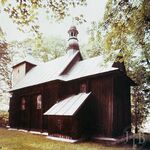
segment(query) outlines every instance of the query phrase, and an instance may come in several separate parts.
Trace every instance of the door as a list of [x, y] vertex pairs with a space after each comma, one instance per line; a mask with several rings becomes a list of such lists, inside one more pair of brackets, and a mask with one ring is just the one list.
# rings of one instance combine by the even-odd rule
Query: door
[[31, 103], [30, 106], [31, 104], [30, 116], [31, 114], [30, 121], [30, 130], [41, 131], [42, 129], [42, 117], [43, 119], [42, 114], [43, 114], [42, 107], [42, 95], [40, 94], [38, 94], [30, 97], [32, 98], [30, 99]]
[[28, 106], [29, 102], [28, 104], [29, 100], [28, 102], [28, 97], [24, 97], [26, 96], [22, 97], [21, 96], [20, 107], [20, 112], [19, 117], [20, 115], [19, 123], [19, 125], [20, 123], [19, 128], [23, 129], [27, 129], [28, 131], [29, 127], [29, 104]]

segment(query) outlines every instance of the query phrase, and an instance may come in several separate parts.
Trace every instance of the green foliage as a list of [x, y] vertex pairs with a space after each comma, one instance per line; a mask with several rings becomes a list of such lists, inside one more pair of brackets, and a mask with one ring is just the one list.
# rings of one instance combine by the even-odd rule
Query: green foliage
[[[6, 83], [7, 85], [7, 86], [11, 87], [11, 66], [10, 65], [11, 61], [11, 57], [9, 52], [8, 51], [7, 49], [5, 52], [5, 54], [3, 54], [0, 60], [0, 81], [2, 81]], [[0, 87], [1, 88], [4, 90], [3, 87]]]
[[[8, 43], [6, 41], [4, 37], [5, 37], [4, 32], [3, 34], [2, 30], [0, 30], [0, 85], [3, 83], [6, 83], [8, 87], [11, 87], [11, 76], [10, 74], [11, 70], [10, 68], [11, 56], [10, 57], [11, 53], [9, 53], [8, 47]], [[1, 89], [2, 91], [7, 90], [3, 88], [5, 87], [0, 86], [0, 91]]]
[[85, 49], [86, 49], [87, 57], [92, 57], [97, 56], [103, 53], [101, 50], [102, 49], [101, 36], [101, 31], [100, 33], [98, 25], [94, 22], [93, 22], [90, 29], [88, 31], [89, 36], [90, 34], [89, 38], [88, 43]]
[[64, 40], [60, 38], [56, 38], [52, 37], [53, 38], [41, 38], [36, 39], [31, 43], [34, 43], [33, 53], [33, 57], [34, 56], [42, 61], [46, 62], [47, 61], [57, 58], [63, 55], [66, 51], [66, 44], [65, 40]]
[[149, 85], [150, 79], [149, 80], [150, 74], [150, 72], [146, 71], [144, 64], [143, 64], [138, 61], [135, 61], [131, 64], [134, 65], [134, 70], [131, 72], [129, 72], [129, 76], [133, 79], [135, 80], [138, 85], [132, 88], [132, 102], [131, 100], [132, 108], [132, 122], [135, 129], [135, 133], [136, 131], [137, 133], [142, 126], [142, 123], [146, 121], [148, 113], [149, 113], [150, 105], [150, 97], [149, 93], [150, 89]]
[[0, 27], [0, 60], [3, 54], [5, 54], [5, 50], [7, 49], [7, 44], [5, 40], [5, 35]]
[[[66, 51], [66, 43], [64, 39], [53, 37], [45, 38], [47, 37], [42, 37], [38, 38], [30, 39], [23, 40], [25, 41], [19, 42], [15, 41], [11, 43], [12, 48], [10, 49], [15, 52], [13, 60], [15, 61], [17, 57], [18, 58], [23, 59], [27, 57], [29, 55], [31, 55], [40, 61], [45, 62], [46, 62], [53, 59], [57, 58], [63, 55]], [[16, 51], [17, 50], [19, 51]]]
[[150, 12], [150, 5], [148, 0], [142, 0], [139, 5], [136, 5], [137, 1], [130, 2], [121, 0], [117, 1], [113, 1], [109, 0], [108, 4], [107, 5], [107, 9], [110, 11], [106, 11], [103, 23], [103, 30], [105, 31], [104, 36], [105, 37], [104, 42], [105, 48], [108, 50], [122, 49], [126, 50], [130, 50], [131, 46], [133, 49], [133, 44], [135, 49], [140, 48], [141, 48], [148, 64], [149, 64], [150, 54], [148, 51], [149, 50], [148, 46], [150, 43]]
[[[73, 1], [67, 0], [24, 0], [15, 0], [17, 1], [2, 0], [0, 3], [3, 7], [3, 10], [8, 13], [9, 17], [14, 21], [14, 23], [18, 24], [19, 31], [20, 30], [25, 32], [27, 31], [31, 31], [34, 33], [39, 34], [39, 16], [40, 12], [44, 12], [42, 13], [47, 14], [47, 18], [50, 18], [50, 20], [54, 20], [59, 21], [63, 20], [65, 17], [70, 15], [70, 9], [73, 7], [81, 6], [85, 6], [86, 4], [86, 0], [71, 0]], [[80, 16], [76, 16], [73, 18], [77, 21], [81, 23], [84, 21], [85, 21], [82, 14]]]
[[0, 127], [6, 127], [8, 124], [8, 115], [9, 117], [8, 112], [4, 111], [0, 111]]

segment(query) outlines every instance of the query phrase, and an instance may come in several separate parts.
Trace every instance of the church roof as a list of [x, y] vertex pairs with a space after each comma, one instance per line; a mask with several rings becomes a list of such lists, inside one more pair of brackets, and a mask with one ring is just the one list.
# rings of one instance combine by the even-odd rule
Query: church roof
[[113, 62], [110, 61], [106, 63], [105, 60], [106, 59], [102, 56], [99, 56], [92, 58], [81, 61], [79, 61], [67, 72], [68, 73], [62, 76], [60, 76], [60, 80], [61, 79], [65, 81], [73, 80], [75, 79], [89, 76], [99, 74], [106, 72], [117, 70], [118, 70], [118, 68], [112, 67]]
[[48, 111], [43, 114], [45, 115], [50, 115], [65, 116], [72, 116], [76, 114], [76, 113], [79, 109], [89, 96], [92, 93], [79, 93], [78, 95], [74, 95], [63, 100], [57, 103], [51, 107]]
[[84, 60], [80, 60], [76, 61], [74, 65], [69, 69], [67, 73], [63, 74], [62, 73], [66, 68], [69, 64], [73, 62], [73, 60], [80, 52], [78, 51], [71, 55], [66, 54], [65, 56], [57, 58], [57, 59], [44, 63], [38, 65], [31, 69], [21, 81], [14, 86], [11, 90], [12, 91], [40, 84], [55, 80], [68, 81], [80, 78], [94, 75], [112, 71], [118, 70], [118, 68], [112, 67], [113, 62], [109, 62], [105, 63], [105, 60], [103, 56], [100, 56]]
[[[112, 67], [113, 62], [109, 62], [105, 63], [105, 59], [101, 56], [96, 57], [84, 60], [78, 60], [75, 62], [73, 62], [73, 61], [78, 54], [79, 56], [80, 52], [78, 51], [72, 54], [67, 54], [64, 56], [48, 62], [40, 64], [31, 69], [20, 82], [19, 82], [10, 90], [12, 91], [40, 84], [45, 83], [51, 81], [57, 80], [64, 81], [68, 81], [76, 79], [93, 75], [100, 74], [106, 72], [115, 71], [113, 70], [118, 70], [118, 68]], [[62, 74], [62, 73], [70, 63], [74, 63], [71, 67], [67, 72], [68, 73]]]
[[36, 59], [31, 56], [27, 56], [22, 60], [17, 61], [19, 62], [14, 63], [12, 67], [15, 68], [15, 67], [20, 65], [21, 64], [25, 62], [35, 65], [39, 65], [37, 64], [41, 63], [36, 60], [34, 60]]
[[59, 76], [72, 60], [77, 56], [79, 52], [75, 52], [74, 54], [70, 55], [66, 55], [53, 60], [45, 63], [40, 64], [31, 69], [20, 82], [17, 83], [11, 90], [11, 91], [27, 87], [31, 86], [36, 85], [50, 81], [56, 80], [59, 79]]

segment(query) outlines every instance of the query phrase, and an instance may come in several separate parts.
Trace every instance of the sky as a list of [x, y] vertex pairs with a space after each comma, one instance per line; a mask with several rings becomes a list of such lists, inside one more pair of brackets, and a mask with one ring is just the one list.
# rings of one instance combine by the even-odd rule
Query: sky
[[[71, 16], [73, 16], [73, 17], [78, 15], [83, 14], [87, 22], [80, 25], [76, 25], [79, 32], [79, 34], [78, 38], [81, 43], [86, 43], [88, 38], [87, 33], [87, 28], [90, 27], [91, 23], [91, 22], [95, 21], [97, 22], [101, 20], [103, 16], [105, 7], [107, 0], [102, 0], [104, 1], [98, 0], [87, 0], [87, 4], [89, 4], [85, 7], [82, 7], [74, 9], [71, 10]], [[70, 26], [74, 24], [73, 23], [71, 17], [68, 17], [64, 19], [61, 23], [51, 22], [47, 20], [45, 15], [41, 12], [40, 15], [40, 21], [39, 26], [40, 24], [40, 30], [43, 34], [44, 36], [49, 37], [60, 37], [64, 39], [67, 39], [68, 37], [67, 32]], [[5, 33], [6, 33], [6, 37], [7, 41], [12, 41], [14, 40], [21, 41], [31, 36], [30, 34], [25, 34], [17, 30], [17, 25], [14, 24], [11, 19], [9, 19], [8, 15], [5, 13], [1, 13], [0, 16], [0, 26]]]

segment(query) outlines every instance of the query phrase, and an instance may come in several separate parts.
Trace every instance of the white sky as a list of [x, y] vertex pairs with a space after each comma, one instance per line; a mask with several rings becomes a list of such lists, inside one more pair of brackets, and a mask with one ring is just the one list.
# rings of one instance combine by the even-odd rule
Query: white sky
[[[81, 43], [83, 43], [87, 42], [87, 32], [86, 34], [87, 29], [90, 25], [92, 21], [94, 21], [98, 22], [103, 17], [105, 5], [107, 0], [102, 0], [104, 1], [98, 0], [87, 0], [87, 7], [83, 7], [76, 9], [72, 10], [71, 15], [72, 16], [76, 16], [79, 14], [83, 14], [87, 22], [80, 25], [76, 25], [79, 32], [78, 38]], [[40, 17], [40, 28], [44, 36], [58, 36], [62, 38], [67, 39], [68, 37], [67, 32], [69, 28], [72, 24], [72, 20], [71, 17], [67, 17], [62, 23], [50, 23], [50, 21], [46, 20], [46, 17], [41, 12]], [[9, 41], [18, 40], [18, 41], [22, 40], [31, 36], [32, 35], [26, 34], [25, 34], [17, 30], [17, 25], [14, 24], [9, 18], [7, 14], [1, 13], [0, 16], [0, 26], [2, 29], [6, 34], [6, 39]]]

